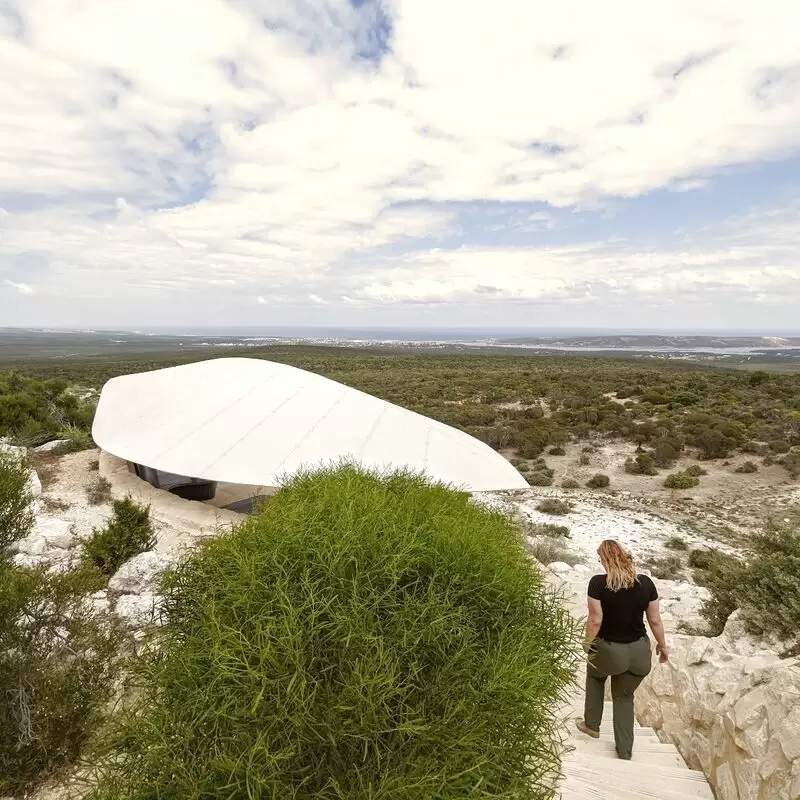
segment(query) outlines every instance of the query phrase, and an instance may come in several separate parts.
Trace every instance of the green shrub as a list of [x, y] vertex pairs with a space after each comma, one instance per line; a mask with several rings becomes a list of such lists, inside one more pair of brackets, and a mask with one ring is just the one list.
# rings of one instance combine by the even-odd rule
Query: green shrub
[[699, 477], [704, 476], [708, 474], [704, 468], [697, 464], [692, 464], [694, 465], [690, 465], [684, 470], [685, 474], [695, 477]]
[[566, 455], [566, 450], [560, 446], [556, 446], [549, 449], [548, 453], [552, 456], [562, 456]]
[[109, 578], [127, 561], [140, 553], [152, 549], [155, 545], [155, 536], [150, 514], [149, 506], [140, 506], [130, 496], [113, 502], [113, 514], [103, 529], [94, 529], [93, 534], [84, 544], [84, 561]]
[[579, 481], [572, 477], [565, 477], [561, 483], [561, 487], [565, 489], [575, 489], [580, 487]]
[[525, 477], [530, 486], [545, 487], [552, 486], [553, 482], [552, 478], [544, 472], [535, 472], [531, 473], [526, 473]]
[[666, 488], [677, 489], [686, 489], [693, 488], [699, 485], [699, 478], [684, 471], [685, 472], [680, 472], [672, 473], [665, 478], [664, 485]]
[[743, 463], [735, 469], [736, 473], [748, 474], [749, 473], [754, 473], [758, 471], [758, 466], [753, 462], [748, 460]]
[[560, 724], [551, 708], [567, 694], [574, 668], [575, 626], [526, 555], [517, 527], [506, 516], [475, 507], [459, 495], [412, 475], [372, 476], [348, 466], [294, 478], [270, 503], [231, 533], [203, 544], [165, 581], [167, 624], [155, 632], [153, 653], [144, 657], [137, 670], [138, 697], [105, 734], [106, 751], [99, 754], [99, 798], [314, 798], [321, 800], [401, 800], [466, 797], [551, 798], [546, 780], [559, 761]]
[[668, 549], [679, 551], [687, 551], [689, 547], [685, 540], [679, 536], [671, 536], [665, 541], [664, 546]]
[[676, 580], [682, 578], [683, 563], [679, 556], [675, 555], [668, 555], [670, 556], [650, 558], [644, 561], [654, 578], [665, 580]]
[[690, 567], [701, 570], [706, 570], [710, 569], [713, 560], [715, 556], [716, 551], [704, 548], [696, 548], [689, 551], [688, 563]]
[[94, 443], [88, 431], [83, 428], [76, 426], [71, 426], [66, 429], [58, 432], [57, 438], [65, 441], [56, 451], [60, 454], [75, 453], [94, 448]]
[[800, 533], [791, 526], [768, 523], [764, 531], [750, 539], [749, 551], [743, 559], [716, 553], [712, 559], [708, 570], [697, 574], [696, 578], [709, 589], [712, 598], [702, 606], [701, 612], [710, 624], [715, 633], [719, 633], [733, 610], [740, 608], [742, 621], [749, 632], [758, 636], [773, 634], [785, 640], [797, 641], [800, 627]]
[[543, 458], [537, 458], [534, 462], [531, 468], [532, 471], [546, 474], [549, 477], [553, 477], [554, 473], [553, 469], [549, 468], [546, 462]]
[[112, 487], [109, 481], [104, 476], [98, 476], [86, 486], [87, 501], [92, 505], [101, 505], [110, 501], [112, 497]]
[[9, 545], [29, 534], [34, 524], [34, 515], [31, 504], [33, 499], [29, 487], [29, 469], [24, 459], [9, 451], [0, 449], [0, 560], [4, 557], [5, 552]]
[[582, 452], [579, 458], [579, 464], [582, 466], [587, 466], [591, 464], [591, 452]]
[[789, 452], [791, 448], [790, 442], [783, 440], [773, 440], [768, 443], [769, 450], [773, 453], [778, 454], [784, 454]]
[[626, 473], [630, 474], [645, 475], [651, 476], [658, 474], [654, 459], [652, 455], [648, 453], [640, 453], [634, 458], [630, 458], [626, 459], [624, 467]]
[[610, 485], [610, 478], [606, 475], [597, 473], [587, 481], [586, 486], [593, 489], [605, 488]]
[[[42, 444], [58, 436], [59, 431], [76, 427], [88, 430], [93, 416], [93, 404], [82, 401], [67, 391], [67, 382], [60, 380], [49, 379], [43, 381], [13, 372], [0, 372], [0, 438], [7, 437], [19, 444], [31, 447]], [[51, 374], [55, 366], [49, 362], [47, 373]]]
[[573, 510], [573, 504], [569, 501], [553, 498], [544, 498], [536, 507], [537, 510], [543, 513], [560, 516], [568, 514]]
[[778, 461], [789, 473], [792, 478], [800, 477], [800, 452], [794, 451], [781, 457]]
[[526, 532], [528, 536], [544, 536], [552, 538], [570, 538], [570, 531], [569, 527], [561, 525], [557, 525], [549, 523], [532, 523], [528, 525]]
[[678, 458], [680, 454], [679, 448], [671, 441], [662, 439], [655, 442], [652, 457], [653, 463], [656, 467], [663, 468], [671, 467]]
[[67, 767], [76, 760], [101, 718], [103, 708], [111, 697], [114, 677], [119, 671], [116, 655], [120, 640], [118, 631], [110, 620], [98, 621], [82, 597], [93, 588], [82, 573], [53, 574], [45, 569], [22, 569], [0, 563], [0, 693], [4, 701], [0, 704], [0, 794], [22, 796], [51, 775]]
[[547, 565], [557, 562], [568, 563], [571, 567], [584, 562], [583, 556], [567, 548], [556, 539], [548, 537], [542, 538], [535, 538], [527, 540], [527, 548], [533, 557], [542, 564]]
[[92, 459], [88, 465], [88, 471], [99, 471], [100, 465], [99, 459]]

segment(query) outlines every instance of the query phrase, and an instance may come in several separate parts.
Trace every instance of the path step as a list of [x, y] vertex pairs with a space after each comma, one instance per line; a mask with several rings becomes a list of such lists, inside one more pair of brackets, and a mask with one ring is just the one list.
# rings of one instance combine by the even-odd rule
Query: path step
[[[632, 762], [636, 764], [649, 764], [678, 769], [686, 769], [685, 763], [677, 750], [672, 745], [660, 745], [656, 747], [652, 746], [646, 747], [635, 747], [632, 756]], [[590, 741], [586, 742], [574, 740], [570, 745], [574, 753], [596, 758], [618, 759], [615, 746], [612, 741]]]
[[[571, 775], [562, 782], [557, 795], [558, 800], [696, 800], [695, 795], [686, 793], [663, 786], [655, 789], [638, 786], [624, 786], [617, 783], [610, 784], [608, 778], [604, 780], [602, 775], [592, 776], [588, 781]], [[713, 794], [708, 796], [713, 799]]]
[[695, 800], [715, 800], [703, 774], [684, 768], [676, 768], [589, 756], [584, 753], [569, 753], [564, 756], [562, 763], [565, 774], [572, 778], [600, 786], [613, 786], [615, 791], [619, 789], [640, 790], [643, 798], [649, 798], [645, 791], [654, 792], [653, 797], [665, 797], [667, 792], [673, 792]]

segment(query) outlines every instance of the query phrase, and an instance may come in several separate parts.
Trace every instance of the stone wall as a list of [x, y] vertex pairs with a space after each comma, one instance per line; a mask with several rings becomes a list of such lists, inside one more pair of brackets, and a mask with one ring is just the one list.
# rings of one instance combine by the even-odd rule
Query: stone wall
[[800, 796], [800, 658], [780, 660], [773, 649], [767, 650], [747, 636], [738, 617], [734, 613], [721, 636], [715, 638], [674, 635], [670, 637], [671, 651], [669, 664], [656, 666], [636, 694], [636, 709], [640, 724], [655, 728], [663, 740], [674, 742], [690, 767], [702, 770], [715, 790], [718, 800], [798, 800]]

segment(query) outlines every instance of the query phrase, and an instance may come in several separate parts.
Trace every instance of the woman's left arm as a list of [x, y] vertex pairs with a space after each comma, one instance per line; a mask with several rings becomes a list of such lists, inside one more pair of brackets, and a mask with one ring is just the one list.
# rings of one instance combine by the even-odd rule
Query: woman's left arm
[[600, 600], [588, 596], [588, 612], [585, 629], [585, 634], [583, 647], [587, 653], [590, 649], [600, 629], [603, 618], [603, 613]]

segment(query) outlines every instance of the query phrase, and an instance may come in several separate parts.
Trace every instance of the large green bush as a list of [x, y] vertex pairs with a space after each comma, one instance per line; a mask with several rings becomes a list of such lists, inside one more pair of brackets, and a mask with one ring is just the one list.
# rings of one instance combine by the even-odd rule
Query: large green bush
[[110, 620], [99, 621], [83, 596], [92, 589], [91, 577], [75, 572], [59, 575], [44, 569], [22, 569], [0, 562], [0, 750], [0, 795], [21, 796], [46, 778], [74, 762], [100, 720], [105, 705], [111, 697], [114, 677], [118, 672], [117, 657], [120, 635]]
[[279, 798], [283, 800], [394, 800], [461, 797], [550, 798], [545, 778], [557, 764], [558, 724], [551, 710], [572, 679], [574, 624], [542, 582], [511, 519], [469, 504], [468, 498], [407, 474], [380, 478], [347, 466], [295, 478], [258, 513], [231, 533], [203, 545], [165, 581], [167, 624], [154, 634], [157, 648], [138, 665], [136, 699], [103, 737], [109, 748], [100, 762], [98, 798]]
[[696, 579], [710, 590], [712, 598], [703, 605], [702, 613], [716, 632], [720, 632], [731, 613], [739, 607], [743, 622], [750, 632], [757, 635], [774, 634], [784, 639], [797, 640], [800, 626], [800, 533], [795, 526], [769, 523], [762, 532], [751, 539], [748, 553], [742, 559], [716, 552], [708, 562], [708, 568], [696, 571]]
[[29, 487], [29, 469], [24, 459], [10, 451], [0, 448], [0, 560], [4, 557], [6, 550], [11, 543], [28, 535], [34, 523], [34, 516], [31, 505], [32, 497]]
[[94, 529], [92, 536], [84, 544], [84, 559], [87, 564], [107, 577], [111, 576], [127, 561], [140, 553], [151, 549], [155, 546], [156, 540], [149, 507], [140, 505], [129, 496], [113, 502], [113, 514], [102, 529]]

